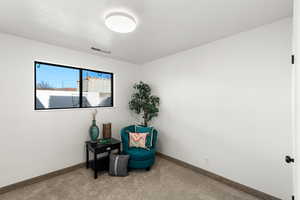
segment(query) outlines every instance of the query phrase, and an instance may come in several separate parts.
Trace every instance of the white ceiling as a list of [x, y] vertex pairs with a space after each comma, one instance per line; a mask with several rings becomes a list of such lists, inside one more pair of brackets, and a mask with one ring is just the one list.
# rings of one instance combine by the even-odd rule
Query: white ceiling
[[[83, 51], [94, 54], [103, 54], [89, 50], [91, 46], [111, 51], [110, 57], [136, 63], [143, 63], [206, 43], [232, 34], [250, 29], [260, 25], [266, 24], [288, 16], [292, 16], [292, 0], [0, 0], [0, 31], [56, 45]], [[126, 11], [132, 14], [137, 18], [138, 26], [134, 32], [127, 34], [113, 33], [104, 26], [104, 15], [108, 12], [113, 11]]]

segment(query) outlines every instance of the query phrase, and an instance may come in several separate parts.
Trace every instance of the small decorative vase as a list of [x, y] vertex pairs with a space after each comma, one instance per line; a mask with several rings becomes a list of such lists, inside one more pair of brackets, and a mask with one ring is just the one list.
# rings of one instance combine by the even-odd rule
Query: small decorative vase
[[92, 124], [89, 131], [91, 141], [94, 142], [96, 142], [99, 136], [99, 128], [96, 124], [96, 120], [94, 120], [93, 119]]
[[111, 137], [111, 123], [105, 123], [107, 124], [103, 124], [102, 134], [104, 139], [112, 138]]

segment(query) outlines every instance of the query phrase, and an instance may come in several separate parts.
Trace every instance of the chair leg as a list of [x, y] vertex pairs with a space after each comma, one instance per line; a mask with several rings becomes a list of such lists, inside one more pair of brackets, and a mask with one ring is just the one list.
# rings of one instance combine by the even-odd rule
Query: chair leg
[[151, 169], [151, 167], [147, 167], [146, 170], [146, 171], [150, 171]]

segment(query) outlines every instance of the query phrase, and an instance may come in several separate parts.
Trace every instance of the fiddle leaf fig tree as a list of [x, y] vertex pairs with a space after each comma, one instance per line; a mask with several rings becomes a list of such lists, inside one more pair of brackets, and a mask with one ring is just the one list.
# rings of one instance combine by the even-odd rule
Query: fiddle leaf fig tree
[[135, 89], [135, 92], [132, 94], [131, 99], [129, 103], [129, 108], [137, 114], [142, 115], [143, 121], [143, 126], [148, 126], [148, 122], [152, 120], [153, 118], [158, 116], [159, 109], [158, 107], [160, 102], [160, 98], [154, 95], [151, 95], [151, 89], [149, 85], [141, 81], [140, 82], [135, 84], [133, 88]]

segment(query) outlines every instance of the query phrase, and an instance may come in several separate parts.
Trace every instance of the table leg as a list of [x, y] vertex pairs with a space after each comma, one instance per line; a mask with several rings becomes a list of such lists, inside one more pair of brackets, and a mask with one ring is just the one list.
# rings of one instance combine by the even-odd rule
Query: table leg
[[121, 146], [119, 144], [118, 149], [118, 154], [121, 154]]
[[94, 153], [94, 178], [97, 179], [98, 177], [98, 172], [97, 159], [97, 155], [95, 151]]
[[89, 151], [87, 143], [86, 145], [86, 167], [88, 170], [89, 166]]

